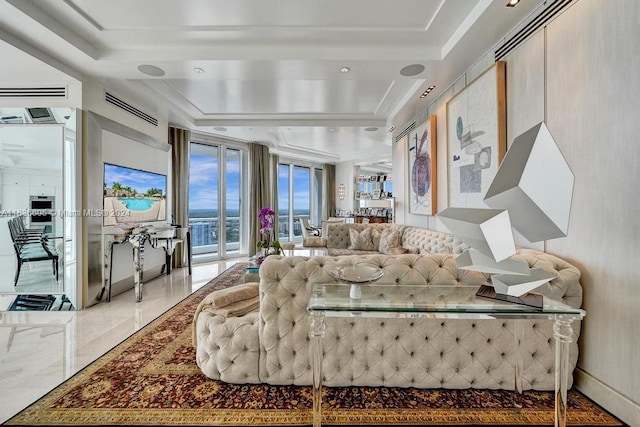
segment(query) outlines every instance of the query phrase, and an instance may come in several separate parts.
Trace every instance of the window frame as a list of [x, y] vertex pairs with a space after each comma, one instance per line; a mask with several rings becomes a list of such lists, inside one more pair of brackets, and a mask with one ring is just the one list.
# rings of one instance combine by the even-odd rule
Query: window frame
[[198, 144], [216, 148], [218, 153], [218, 189], [218, 248], [217, 252], [200, 254], [197, 260], [207, 261], [213, 259], [226, 259], [228, 256], [226, 244], [226, 227], [220, 225], [226, 223], [226, 187], [227, 149], [238, 150], [240, 155], [240, 189], [239, 212], [241, 228], [239, 238], [239, 244], [238, 253], [233, 252], [232, 257], [244, 256], [248, 256], [249, 227], [247, 226], [249, 217], [248, 208], [248, 155], [249, 151], [246, 143], [197, 132], [191, 132], [190, 144]]

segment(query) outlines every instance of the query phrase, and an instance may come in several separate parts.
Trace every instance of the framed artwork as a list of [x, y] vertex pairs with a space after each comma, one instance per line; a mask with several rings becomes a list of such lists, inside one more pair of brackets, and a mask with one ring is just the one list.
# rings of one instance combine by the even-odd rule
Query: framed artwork
[[411, 214], [432, 215], [436, 215], [437, 188], [436, 159], [436, 115], [431, 115], [424, 122], [409, 133], [408, 150], [409, 168], [408, 166], [410, 199], [409, 205]]
[[381, 197], [381, 191], [380, 189], [376, 189], [374, 190], [373, 191], [373, 199], [380, 199]]
[[447, 103], [448, 189], [449, 207], [466, 207], [479, 208], [486, 207], [483, 201], [484, 195], [488, 189], [506, 152], [506, 109], [505, 62], [499, 61], [466, 86], [451, 99]]
[[361, 199], [361, 192], [359, 191], [355, 191], [354, 199], [355, 198], [357, 200]]

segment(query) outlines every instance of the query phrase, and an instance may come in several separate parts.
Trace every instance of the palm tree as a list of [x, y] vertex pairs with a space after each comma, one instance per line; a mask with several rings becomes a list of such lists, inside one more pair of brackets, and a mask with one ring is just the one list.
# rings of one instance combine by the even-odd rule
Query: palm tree
[[124, 188], [121, 183], [115, 182], [112, 185], [112, 189], [114, 193], [114, 196], [118, 197], [120, 194], [120, 192], [124, 191]]

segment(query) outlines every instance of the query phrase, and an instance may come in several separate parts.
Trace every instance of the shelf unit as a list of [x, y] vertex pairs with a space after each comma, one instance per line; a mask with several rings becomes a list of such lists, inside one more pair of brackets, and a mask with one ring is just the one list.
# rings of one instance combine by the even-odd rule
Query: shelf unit
[[355, 207], [354, 216], [357, 222], [362, 222], [366, 218], [370, 222], [394, 222], [394, 201], [392, 191], [392, 177], [388, 174], [377, 174], [375, 175], [357, 175], [355, 179], [354, 206]]

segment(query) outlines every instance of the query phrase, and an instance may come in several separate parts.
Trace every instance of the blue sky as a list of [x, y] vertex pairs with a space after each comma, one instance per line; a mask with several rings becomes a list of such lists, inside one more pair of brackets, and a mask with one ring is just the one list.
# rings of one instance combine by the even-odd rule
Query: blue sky
[[115, 181], [125, 187], [130, 187], [139, 193], [144, 194], [151, 188], [157, 188], [162, 189], [164, 195], [166, 195], [166, 176], [158, 174], [109, 164], [105, 163], [104, 168], [104, 177], [106, 186], [110, 189]]
[[[189, 209], [217, 209], [218, 201], [217, 187], [218, 183], [218, 158], [211, 156], [192, 153], [190, 158], [189, 193]], [[239, 158], [227, 158], [227, 181], [226, 185], [227, 201], [227, 210], [239, 210], [240, 190], [240, 165]], [[295, 167], [294, 172], [294, 210], [309, 210], [310, 199], [309, 195], [310, 183], [310, 169]], [[281, 210], [288, 206], [288, 167], [281, 167], [279, 169], [279, 185], [280, 189], [278, 202]]]
[[[294, 167], [293, 177], [294, 203], [294, 210], [304, 210], [309, 211], [310, 207], [310, 169], [298, 167]], [[289, 170], [288, 165], [280, 165], [278, 170], [279, 188], [278, 202], [280, 211], [287, 209], [289, 192]]]
[[[218, 181], [218, 158], [204, 155], [191, 154], [190, 161], [189, 188], [189, 209], [204, 209], [217, 210], [218, 202], [218, 195], [217, 191]], [[227, 158], [227, 183], [226, 187], [227, 199], [227, 210], [239, 210], [240, 190], [240, 164], [238, 158]]]

